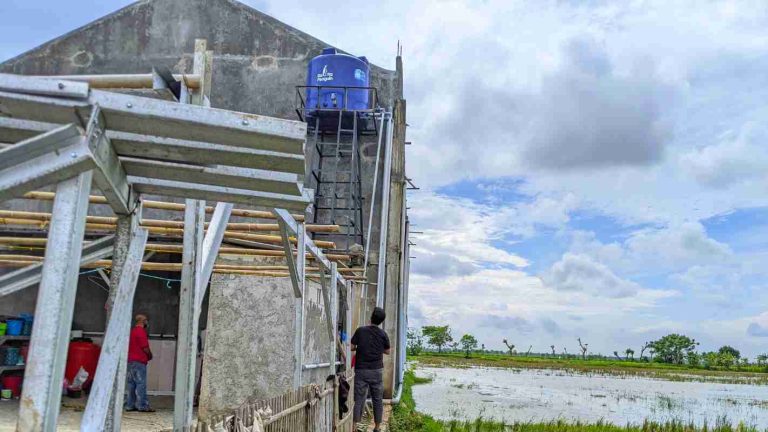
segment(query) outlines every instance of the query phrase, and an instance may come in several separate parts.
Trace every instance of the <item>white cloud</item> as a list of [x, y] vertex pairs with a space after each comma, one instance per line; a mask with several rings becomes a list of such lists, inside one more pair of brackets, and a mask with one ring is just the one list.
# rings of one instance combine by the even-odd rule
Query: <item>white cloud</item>
[[527, 202], [523, 201], [512, 204], [498, 203], [491, 215], [492, 222], [498, 226], [500, 231], [524, 238], [533, 237], [541, 228], [552, 229], [559, 229], [565, 227], [570, 220], [570, 213], [579, 207], [578, 198], [573, 194], [567, 193], [560, 196], [548, 195], [540, 195]]
[[702, 224], [694, 221], [663, 227], [640, 229], [630, 234], [624, 241], [605, 244], [595, 238], [594, 233], [580, 232], [575, 233], [570, 252], [584, 254], [623, 272], [639, 274], [657, 274], [675, 271], [682, 271], [696, 265], [725, 263], [732, 259], [733, 253], [728, 245], [709, 238]]
[[638, 284], [619, 278], [606, 266], [593, 260], [589, 256], [566, 253], [561, 260], [554, 264], [544, 277], [545, 283], [557, 290], [564, 291], [580, 291], [587, 292], [597, 295], [617, 298], [634, 296], [640, 289]]
[[416, 274], [411, 275], [410, 309], [418, 312], [420, 318], [411, 325], [449, 324], [456, 334], [472, 333], [489, 347], [502, 348], [501, 340], [506, 337], [516, 341], [524, 341], [534, 345], [534, 350], [541, 352], [549, 351], [549, 345], [554, 342], [558, 347], [568, 345], [575, 351], [575, 338], [578, 334], [590, 336], [594, 341], [592, 348], [597, 351], [611, 352], [614, 348], [612, 339], [596, 337], [602, 332], [605, 322], [614, 322], [618, 328], [631, 328], [639, 311], [650, 310], [662, 302], [676, 295], [673, 291], [644, 289], [639, 287], [635, 295], [630, 297], [614, 298], [576, 291], [560, 291], [550, 286], [540, 278], [518, 270], [506, 269], [485, 269], [470, 275], [445, 277], [437, 280], [427, 276]]
[[[409, 212], [415, 231], [423, 231], [424, 235], [414, 235], [414, 241], [418, 244], [411, 249], [420, 257], [423, 253], [428, 260], [449, 258], [453, 264], [469, 269], [465, 264], [476, 265], [487, 264], [508, 265], [516, 267], [524, 267], [529, 264], [525, 259], [490, 244], [501, 237], [503, 228], [494, 223], [493, 208], [477, 204], [467, 199], [451, 198], [426, 191], [413, 198], [419, 203]], [[419, 272], [419, 264], [414, 263], [415, 270]]]
[[748, 184], [758, 182], [765, 184], [768, 180], [768, 154], [765, 150], [765, 145], [768, 140], [768, 130], [764, 127], [760, 127], [752, 123], [744, 124], [737, 136], [727, 136], [721, 142], [688, 152], [681, 157], [681, 165], [693, 175], [696, 180], [707, 186], [718, 188], [726, 188], [736, 183], [744, 182]]

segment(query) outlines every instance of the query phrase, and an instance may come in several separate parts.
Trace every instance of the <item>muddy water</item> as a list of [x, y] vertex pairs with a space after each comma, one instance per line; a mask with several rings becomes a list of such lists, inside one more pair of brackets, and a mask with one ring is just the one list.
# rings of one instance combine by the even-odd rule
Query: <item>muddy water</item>
[[768, 388], [763, 386], [706, 382], [677, 382], [641, 377], [624, 377], [592, 373], [588, 375], [562, 370], [471, 368], [466, 369], [417, 367], [416, 376], [433, 378], [433, 383], [413, 386], [413, 392], [418, 410], [440, 419], [472, 419], [480, 417], [508, 422], [537, 422], [561, 419], [588, 422], [602, 420], [621, 425], [642, 423], [646, 419], [662, 422], [672, 420], [712, 425], [720, 418], [726, 417], [732, 423], [742, 422], [763, 429], [768, 428]]

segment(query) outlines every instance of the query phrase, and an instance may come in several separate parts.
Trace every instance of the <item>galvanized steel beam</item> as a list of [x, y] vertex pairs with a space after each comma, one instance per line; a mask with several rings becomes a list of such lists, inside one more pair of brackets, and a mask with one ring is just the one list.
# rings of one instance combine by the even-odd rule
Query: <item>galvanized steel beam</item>
[[[286, 260], [294, 293], [295, 298], [302, 298], [302, 284], [303, 282], [300, 277], [297, 266], [297, 260], [302, 256], [300, 255], [294, 256], [292, 244], [290, 237], [289, 229], [284, 221], [278, 218], [278, 224], [280, 229], [280, 233], [282, 241], [282, 245]], [[304, 237], [300, 231], [297, 231], [297, 242], [302, 241]], [[298, 237], [302, 237], [301, 241]]]
[[106, 430], [106, 423], [110, 410], [110, 400], [114, 395], [115, 391], [122, 393], [125, 383], [118, 381], [115, 389], [116, 379], [119, 375], [120, 364], [124, 359], [128, 346], [134, 295], [141, 268], [143, 254], [148, 236], [148, 231], [142, 228], [138, 228], [131, 233], [130, 246], [124, 263], [122, 267], [119, 281], [104, 339], [98, 365], [86, 408], [81, 424], [81, 431], [85, 432], [89, 431]]
[[159, 179], [184, 182], [202, 183], [210, 185], [243, 189], [298, 196], [302, 195], [303, 187], [299, 181], [298, 176], [294, 174], [228, 166], [217, 166], [213, 167], [128, 157], [119, 157], [120, 161], [128, 175], [140, 177], [151, 177]]
[[351, 370], [351, 359], [352, 355], [351, 350], [352, 324], [352, 306], [353, 302], [352, 281], [347, 281], [345, 288], [346, 289], [345, 296], [345, 331], [347, 340], [344, 344], [345, 354], [345, 366], [346, 370]]
[[304, 159], [303, 155], [299, 155], [276, 151], [255, 149], [221, 144], [216, 141], [205, 142], [200, 140], [180, 139], [109, 130], [108, 135], [120, 155], [162, 159], [201, 164], [214, 164], [244, 167], [304, 175], [305, 170]]
[[229, 203], [220, 202], [216, 205], [203, 241], [202, 256], [200, 275], [196, 288], [197, 292], [196, 296], [197, 303], [196, 310], [199, 315], [202, 305], [202, 301], [207, 289], [224, 235], [232, 211], [233, 205]]
[[376, 307], [384, 307], [384, 294], [385, 294], [387, 247], [389, 218], [390, 194], [392, 163], [393, 147], [393, 119], [390, 117], [387, 124], [387, 131], [385, 151], [385, 162], [383, 174], [382, 191], [382, 195], [380, 239], [377, 274], [376, 303]]
[[[314, 243], [310, 238], [306, 238], [306, 249], [317, 261], [320, 265], [322, 270], [329, 272], [331, 271], [331, 262], [326, 258], [324, 254]], [[297, 235], [299, 228], [297, 223], [290, 213], [284, 209], [276, 208], [272, 210], [278, 221], [282, 221], [288, 229], [292, 235]], [[341, 276], [340, 278], [341, 283], [345, 282]]]
[[[179, 139], [117, 131], [107, 129], [106, 134], [116, 152], [121, 156], [132, 156], [208, 165], [212, 164], [251, 168], [274, 172], [282, 172], [303, 175], [305, 171], [304, 155], [301, 155], [218, 144], [214, 142], [207, 142]], [[58, 128], [59, 124], [0, 117], [0, 143], [15, 143]]]
[[38, 79], [0, 73], [0, 79], [8, 83], [0, 95], [0, 113], [10, 117], [36, 121], [56, 123], [71, 123], [81, 115], [88, 116], [92, 105], [99, 105], [104, 113], [107, 128], [113, 130], [187, 140], [209, 141], [224, 145], [274, 151], [300, 155], [304, 153], [304, 142], [306, 134], [306, 124], [302, 122], [224, 110], [96, 90], [91, 90], [88, 99], [70, 99], [36, 96], [17, 91], [13, 83], [22, 80], [47, 81]]
[[29, 139], [10, 147], [0, 150], [0, 202], [21, 196], [26, 192], [71, 178], [94, 167], [87, 144], [78, 127], [70, 124]]
[[[0, 297], [7, 295], [39, 283], [42, 277], [42, 271], [44, 262], [38, 262], [0, 277]], [[105, 258], [111, 255], [115, 238], [115, 235], [108, 235], [88, 244], [82, 248], [80, 263], [81, 267], [94, 261]]]
[[304, 196], [295, 196], [216, 186], [142, 177], [128, 176], [129, 181], [136, 192], [179, 197], [211, 200], [258, 206], [273, 207], [277, 206], [303, 212], [311, 201], [305, 189]]
[[38, 77], [34, 77], [6, 74], [0, 74], [0, 91], [12, 91], [32, 95], [40, 95], [62, 97], [67, 97], [83, 99], [88, 97], [89, 91], [89, 87], [88, 83], [78, 82], [61, 79], [41, 79]]
[[63, 375], [74, 306], [90, 188], [92, 179], [92, 171], [87, 171], [58, 184], [52, 212], [53, 216], [48, 237], [48, 244], [57, 246], [46, 248], [44, 264], [35, 313], [35, 318], [25, 375], [17, 428], [20, 432], [55, 431], [61, 399], [61, 379]]
[[332, 262], [331, 267], [329, 288], [330, 302], [330, 308], [327, 312], [330, 317], [331, 334], [330, 337], [330, 369], [329, 373], [335, 375], [336, 369], [336, 363], [338, 350], [337, 341], [338, 303], [338, 279], [337, 262]]
[[16, 143], [50, 131], [62, 126], [58, 124], [38, 122], [13, 118], [0, 117], [0, 142], [5, 143]]
[[335, 287], [335, 280], [333, 279], [331, 274], [327, 274], [323, 268], [320, 268], [320, 278], [322, 294], [326, 319], [327, 328], [332, 344], [335, 345], [333, 320], [331, 308], [331, 293], [332, 287]]
[[299, 292], [300, 296], [294, 299], [295, 307], [294, 322], [295, 322], [294, 345], [294, 388], [297, 389], [301, 387], [303, 379], [302, 376], [302, 370], [304, 343], [305, 339], [304, 319], [306, 280], [306, 244], [307, 236], [304, 228], [304, 224], [300, 223], [298, 225], [296, 265], [297, 274], [297, 278], [299, 282]]
[[191, 425], [193, 412], [193, 403], [195, 383], [195, 373], [197, 349], [197, 335], [199, 320], [201, 299], [198, 299], [203, 257], [205, 210], [205, 201], [186, 199], [181, 280], [178, 334], [177, 341], [174, 404], [174, 430], [183, 430]]
[[95, 164], [98, 169], [95, 173], [94, 181], [101, 190], [110, 206], [117, 215], [129, 215], [133, 209], [129, 207], [131, 190], [128, 184], [126, 173], [119, 160], [117, 155], [105, 133], [103, 120], [100, 108], [96, 105], [91, 111], [90, 118], [87, 125], [86, 138]]

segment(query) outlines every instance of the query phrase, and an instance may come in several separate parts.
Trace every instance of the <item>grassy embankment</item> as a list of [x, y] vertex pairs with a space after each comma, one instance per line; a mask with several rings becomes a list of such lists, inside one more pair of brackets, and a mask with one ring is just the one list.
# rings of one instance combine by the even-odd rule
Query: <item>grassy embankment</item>
[[745, 383], [763, 385], [768, 385], [768, 374], [765, 367], [751, 366], [744, 367], [740, 370], [710, 370], [682, 365], [677, 365], [649, 362], [600, 359], [593, 359], [523, 356], [512, 356], [501, 354], [475, 353], [468, 359], [461, 353], [424, 353], [415, 357], [409, 357], [409, 360], [414, 360], [425, 366], [442, 367], [459, 367], [480, 366], [509, 368], [546, 369], [560, 369], [583, 373], [608, 373], [614, 375], [623, 375], [642, 376], [677, 381], [715, 381], [723, 383]]
[[576, 422], [554, 421], [546, 423], [520, 423], [508, 424], [480, 419], [459, 421], [439, 421], [427, 415], [417, 412], [412, 393], [412, 386], [429, 382], [429, 379], [416, 377], [412, 370], [405, 373], [404, 387], [401, 402], [393, 408], [389, 428], [389, 432], [545, 432], [758, 432], [758, 429], [741, 425], [734, 426], [726, 422], [721, 422], [711, 427], [696, 427], [695, 425], [678, 422], [656, 423], [647, 421], [640, 425], [619, 426], [600, 422], [588, 424]]

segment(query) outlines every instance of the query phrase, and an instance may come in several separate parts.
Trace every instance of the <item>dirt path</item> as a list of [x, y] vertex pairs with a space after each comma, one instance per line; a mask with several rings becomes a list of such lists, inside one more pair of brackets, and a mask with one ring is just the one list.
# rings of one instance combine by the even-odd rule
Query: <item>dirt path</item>
[[[160, 397], [150, 397], [150, 402], [157, 412], [153, 413], [141, 413], [135, 412], [123, 413], [122, 431], [133, 432], [155, 432], [172, 430], [173, 420], [173, 398], [166, 396]], [[84, 408], [87, 399], [71, 399], [64, 397], [62, 403], [57, 430], [65, 432], [79, 432]], [[5, 400], [0, 401], [0, 432], [14, 432], [16, 429], [19, 401], [16, 399], [11, 401]]]

